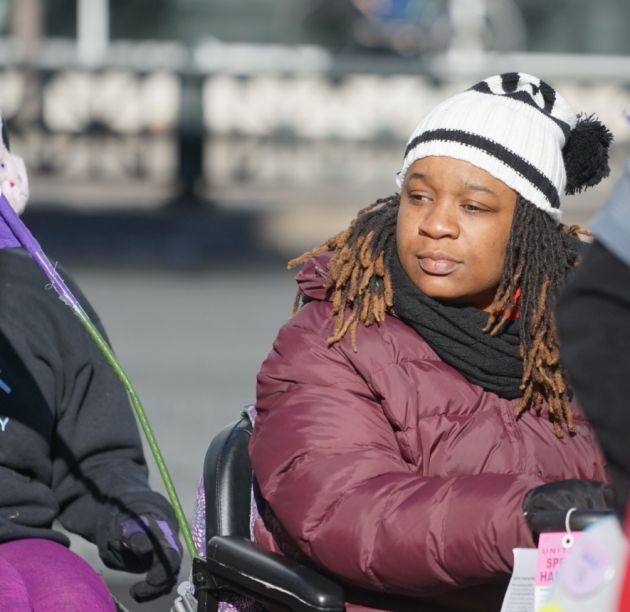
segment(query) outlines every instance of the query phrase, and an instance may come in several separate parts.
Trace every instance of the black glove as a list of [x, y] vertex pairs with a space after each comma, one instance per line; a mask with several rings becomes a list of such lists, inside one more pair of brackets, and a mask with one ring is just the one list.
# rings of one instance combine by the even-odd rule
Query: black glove
[[524, 498], [522, 507], [525, 513], [554, 510], [559, 511], [567, 511], [573, 508], [580, 510], [611, 510], [614, 506], [614, 496], [612, 488], [607, 484], [590, 480], [568, 479], [544, 484], [529, 491]]
[[122, 517], [114, 530], [114, 536], [108, 543], [110, 561], [108, 566], [134, 573], [147, 573], [144, 581], [140, 581], [131, 587], [130, 593], [136, 602], [150, 601], [170, 592], [177, 581], [182, 555], [182, 548], [177, 538], [177, 530], [168, 521], [149, 514], [144, 514], [137, 517]]

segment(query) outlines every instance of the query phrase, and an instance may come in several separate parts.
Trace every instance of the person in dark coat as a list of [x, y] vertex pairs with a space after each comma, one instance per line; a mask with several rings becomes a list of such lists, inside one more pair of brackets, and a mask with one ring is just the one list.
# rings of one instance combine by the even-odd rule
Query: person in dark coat
[[[69, 549], [70, 541], [56, 523], [96, 544], [105, 564], [113, 568], [147, 575], [131, 588], [136, 601], [152, 600], [170, 591], [176, 582], [182, 550], [177, 538], [177, 521], [168, 500], [149, 486], [147, 466], [130, 402], [121, 382], [71, 310], [47, 286], [49, 282], [44, 273], [22, 248], [7, 248], [8, 236], [0, 226], [0, 579], [0, 610], [72, 611], [109, 612], [116, 606], [100, 576], [83, 560]], [[28, 182], [23, 160], [9, 152], [5, 129], [0, 144], [0, 179], [3, 192], [17, 213], [23, 210], [28, 198]], [[103, 336], [106, 332], [88, 301], [65, 271], [57, 269]]]
[[[630, 451], [627, 443], [630, 438], [630, 287], [630, 161], [627, 161], [623, 174], [606, 205], [596, 217], [592, 225], [594, 241], [585, 254], [581, 264], [570, 277], [558, 300], [557, 316], [562, 360], [567, 368], [570, 381], [585, 412], [592, 424], [605, 456], [615, 496], [617, 512], [621, 518], [625, 515], [625, 536], [630, 537], [630, 518], [627, 509], [630, 492]], [[630, 612], [630, 566], [627, 562], [618, 602], [618, 612]]]
[[624, 173], [607, 204], [597, 216], [592, 225], [595, 240], [585, 254], [582, 263], [570, 277], [558, 300], [558, 327], [561, 343], [561, 357], [568, 370], [569, 378], [580, 402], [595, 430], [605, 455], [620, 514], [624, 513], [630, 493], [630, 451], [627, 443], [630, 438], [630, 321], [630, 162], [627, 162]]
[[260, 516], [255, 525], [255, 540], [264, 548], [305, 560], [333, 575], [345, 588], [348, 610], [499, 611], [513, 561], [512, 548], [535, 545], [525, 514], [535, 509], [607, 508], [612, 502], [603, 459], [589, 425], [574, 402], [559, 357], [554, 312], [556, 293], [581, 253], [577, 229], [560, 224], [560, 196], [595, 184], [608, 174], [607, 151], [612, 136], [594, 117], [577, 116], [554, 88], [528, 74], [510, 73], [489, 78], [438, 105], [417, 127], [407, 145], [398, 178], [399, 192], [362, 210], [348, 228], [291, 263], [304, 265], [297, 278], [299, 289], [294, 316], [282, 327], [257, 377], [256, 419], [249, 450], [260, 493]]

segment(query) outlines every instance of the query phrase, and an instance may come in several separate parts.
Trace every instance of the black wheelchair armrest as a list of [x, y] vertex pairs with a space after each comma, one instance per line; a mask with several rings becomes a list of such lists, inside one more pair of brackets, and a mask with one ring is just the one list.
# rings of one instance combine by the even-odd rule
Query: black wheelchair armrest
[[[567, 512], [563, 511], [534, 511], [527, 514], [527, 521], [531, 530], [535, 533], [552, 532], [556, 531], [560, 532], [566, 530], [566, 518]], [[599, 519], [612, 515], [614, 511], [582, 510], [577, 510], [571, 513], [569, 520], [569, 526], [572, 531], [580, 531], [585, 529]]]
[[344, 594], [341, 587], [311, 568], [277, 554], [259, 549], [248, 539], [235, 536], [213, 536], [207, 545], [207, 557], [205, 562], [210, 579], [209, 588], [217, 593], [227, 591], [247, 596], [262, 602], [284, 606], [296, 612], [342, 612], [344, 608]]

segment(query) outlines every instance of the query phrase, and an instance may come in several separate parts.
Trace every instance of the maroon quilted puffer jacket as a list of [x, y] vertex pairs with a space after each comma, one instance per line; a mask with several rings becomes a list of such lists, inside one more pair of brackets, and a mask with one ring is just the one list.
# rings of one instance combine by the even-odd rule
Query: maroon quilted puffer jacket
[[327, 255], [309, 261], [297, 277], [302, 290], [312, 300], [283, 326], [258, 376], [256, 421], [250, 447], [252, 463], [263, 496], [273, 514], [254, 528], [257, 542], [268, 549], [303, 554], [339, 578], [348, 591], [348, 610], [368, 609], [433, 611], [462, 610], [491, 612], [499, 609], [513, 560], [512, 548], [534, 546], [520, 506], [527, 491], [545, 482], [569, 478], [605, 480], [604, 463], [592, 433], [580, 412], [575, 415], [577, 435], [558, 439], [546, 417], [529, 414], [515, 420], [516, 400], [506, 400], [471, 383], [440, 359], [416, 331], [392, 315], [381, 324], [358, 329], [358, 352], [353, 352], [348, 338], [330, 347], [326, 343], [334, 322], [322, 285], [326, 272]]

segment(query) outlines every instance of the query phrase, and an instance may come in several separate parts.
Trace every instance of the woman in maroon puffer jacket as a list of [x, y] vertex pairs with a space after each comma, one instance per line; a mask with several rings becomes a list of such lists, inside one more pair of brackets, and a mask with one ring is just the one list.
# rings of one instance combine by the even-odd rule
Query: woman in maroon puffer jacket
[[529, 75], [512, 73], [490, 78], [437, 106], [417, 127], [408, 144], [398, 178], [400, 193], [361, 211], [350, 227], [293, 263], [305, 263], [298, 277], [299, 297], [295, 315], [283, 326], [258, 376], [256, 421], [249, 451], [264, 503], [254, 532], [261, 546], [305, 559], [335, 575], [347, 590], [347, 609], [498, 611], [511, 569], [513, 547], [534, 545], [523, 511], [535, 508], [604, 507], [609, 503], [603, 461], [590, 429], [572, 401], [559, 356], [553, 313], [556, 291], [580, 254], [575, 230], [559, 224], [560, 193], [573, 193], [606, 177], [610, 133], [596, 120], [577, 116], [550, 86]]

